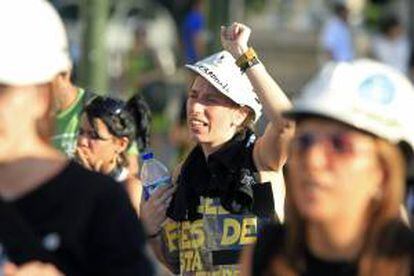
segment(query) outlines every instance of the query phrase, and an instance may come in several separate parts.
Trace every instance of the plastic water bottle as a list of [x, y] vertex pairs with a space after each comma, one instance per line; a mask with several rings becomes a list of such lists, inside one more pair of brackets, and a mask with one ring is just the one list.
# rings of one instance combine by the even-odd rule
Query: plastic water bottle
[[156, 159], [154, 157], [153, 152], [149, 152], [142, 155], [143, 162], [141, 167], [140, 176], [141, 180], [143, 184], [144, 199], [148, 200], [151, 195], [160, 187], [171, 184], [171, 176], [166, 166]]

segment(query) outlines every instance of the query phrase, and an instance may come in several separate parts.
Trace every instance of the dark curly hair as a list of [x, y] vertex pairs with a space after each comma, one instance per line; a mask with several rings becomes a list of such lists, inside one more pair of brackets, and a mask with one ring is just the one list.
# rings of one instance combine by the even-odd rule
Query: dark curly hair
[[[127, 111], [125, 102], [121, 100], [108, 97], [96, 96], [84, 107], [84, 111], [90, 124], [96, 132], [98, 126], [94, 123], [94, 119], [98, 118], [102, 120], [108, 129], [111, 134], [119, 138], [126, 137], [130, 140], [128, 146], [135, 140], [135, 124], [134, 119], [131, 114]], [[121, 155], [120, 165], [127, 166], [128, 164], [126, 153], [124, 151]]]

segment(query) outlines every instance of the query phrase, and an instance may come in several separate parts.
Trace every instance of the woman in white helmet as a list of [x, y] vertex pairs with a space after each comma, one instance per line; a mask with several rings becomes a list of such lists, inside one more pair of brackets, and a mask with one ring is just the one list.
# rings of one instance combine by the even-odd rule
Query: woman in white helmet
[[[288, 110], [292, 104], [259, 61], [252, 48], [247, 46], [251, 30], [243, 24], [235, 23], [228, 28], [222, 27], [221, 39], [224, 50], [186, 67], [194, 73], [189, 87], [187, 103], [187, 124], [190, 135], [197, 145], [190, 153], [178, 170], [175, 188], [159, 188], [143, 207], [141, 215], [146, 226], [150, 241], [158, 256], [174, 272], [183, 275], [206, 275], [212, 273], [223, 275], [233, 275], [239, 273], [238, 262], [239, 254], [243, 246], [254, 242], [258, 230], [265, 222], [275, 219], [283, 222], [284, 200], [284, 185], [282, 168], [286, 160], [286, 146], [293, 133], [294, 125], [281, 117], [281, 112]], [[260, 117], [262, 106], [270, 122], [263, 136], [257, 139], [250, 127]]]
[[145, 253], [145, 237], [135, 212], [122, 186], [114, 182], [111, 178], [87, 171], [74, 162], [70, 162], [51, 146], [49, 137], [52, 132], [52, 80], [60, 73], [70, 67], [66, 36], [62, 23], [57, 13], [46, 0], [2, 0], [0, 4], [0, 36], [2, 40], [0, 47], [0, 223], [0, 263], [6, 275], [55, 275], [61, 272], [67, 275], [153, 275], [152, 267]]
[[296, 120], [296, 132], [291, 145], [287, 174], [287, 220], [285, 226], [271, 226], [264, 229], [253, 251], [247, 251], [243, 259], [245, 275], [412, 275], [413, 233], [401, 218], [400, 209], [403, 202], [408, 160], [414, 144], [414, 127], [410, 122], [414, 116], [414, 89], [406, 78], [387, 66], [368, 60], [361, 60], [351, 63], [328, 64], [306, 87], [287, 116]]

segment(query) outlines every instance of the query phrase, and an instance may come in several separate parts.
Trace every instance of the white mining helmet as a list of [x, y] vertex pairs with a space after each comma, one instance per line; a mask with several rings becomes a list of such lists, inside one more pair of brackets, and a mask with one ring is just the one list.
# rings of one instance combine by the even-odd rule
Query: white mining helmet
[[71, 65], [68, 52], [68, 46], [66, 32], [59, 16], [51, 4], [44, 0], [0, 0], [0, 35], [1, 39], [0, 48], [0, 83], [15, 86], [40, 84], [49, 82], [59, 73], [68, 70]]
[[235, 64], [235, 60], [229, 52], [225, 51], [221, 51], [193, 64], [187, 64], [186, 67], [187, 68], [203, 77], [220, 92], [241, 106], [248, 106], [254, 111], [255, 117], [254, 121], [256, 122], [261, 115], [262, 106], [251, 84], [246, 75], [242, 73], [239, 67]]
[[327, 63], [318, 75], [307, 84], [300, 95], [294, 102], [294, 108], [285, 115], [289, 116], [315, 115], [333, 119], [373, 134], [396, 144], [404, 143], [414, 149], [414, 88], [406, 77], [388, 66], [366, 59], [345, 63]]

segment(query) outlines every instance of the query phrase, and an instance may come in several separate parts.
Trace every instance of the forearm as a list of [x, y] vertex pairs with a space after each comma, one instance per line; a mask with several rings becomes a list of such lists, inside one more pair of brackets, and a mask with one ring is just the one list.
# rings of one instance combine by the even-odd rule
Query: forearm
[[[245, 73], [247, 76], [253, 88], [262, 104], [266, 116], [269, 120], [276, 125], [280, 121], [282, 112], [291, 108], [291, 103], [290, 101], [280, 87], [270, 75], [263, 64], [260, 62], [248, 68]], [[251, 30], [245, 25], [237, 23], [233, 23], [233, 25], [227, 29], [223, 27], [221, 31], [221, 38], [223, 47], [231, 53], [236, 60], [237, 60], [248, 51], [248, 40]]]
[[268, 120], [275, 124], [280, 121], [282, 112], [290, 109], [292, 105], [290, 101], [280, 87], [270, 75], [262, 63], [260, 63], [251, 67], [246, 70], [246, 74], [250, 81], [262, 104], [264, 112]]
[[222, 27], [221, 32], [221, 41], [224, 49], [230, 52], [236, 60], [236, 64], [245, 70], [245, 73], [249, 80], [262, 105], [265, 114], [267, 118], [271, 123], [266, 129], [265, 133], [258, 139], [254, 148], [253, 156], [256, 167], [261, 170], [274, 170], [279, 171], [283, 166], [287, 157], [287, 150], [289, 142], [293, 136], [295, 124], [282, 116], [283, 112], [290, 109], [292, 105], [288, 98], [279, 86], [269, 74], [263, 64], [254, 60], [255, 56], [253, 52], [249, 51], [248, 42], [251, 30], [245, 25], [238, 23], [234, 23], [228, 27]]

